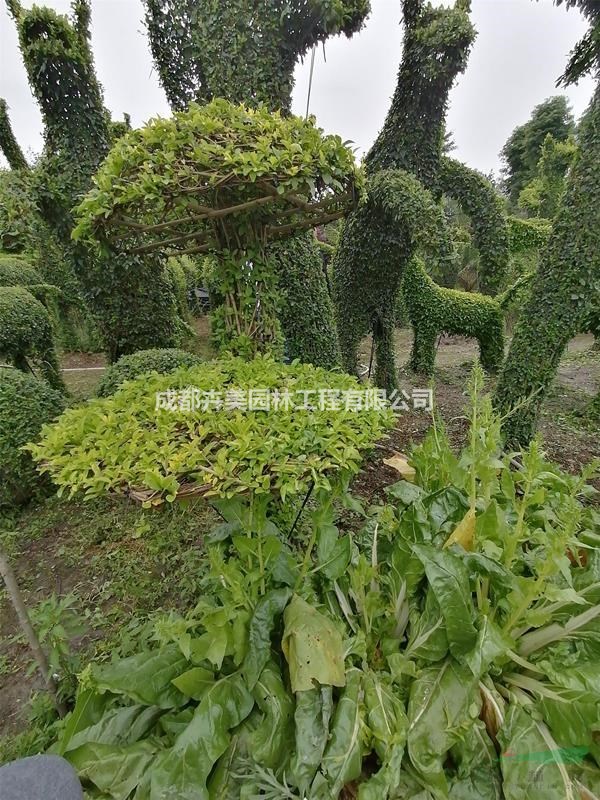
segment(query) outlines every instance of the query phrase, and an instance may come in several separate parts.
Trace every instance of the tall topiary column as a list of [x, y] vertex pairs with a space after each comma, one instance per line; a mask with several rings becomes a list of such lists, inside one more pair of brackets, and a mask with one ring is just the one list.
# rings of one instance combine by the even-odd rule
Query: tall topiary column
[[73, 19], [60, 15], [48, 8], [34, 6], [31, 10], [23, 9], [17, 0], [8, 0], [11, 13], [16, 21], [21, 51], [32, 90], [40, 106], [45, 126], [45, 144], [43, 157], [36, 173], [36, 197], [41, 214], [55, 232], [73, 263], [90, 306], [99, 321], [110, 356], [115, 359], [122, 353], [154, 345], [173, 344], [176, 320], [174, 299], [161, 262], [139, 260], [131, 270], [139, 279], [116, 283], [114, 277], [128, 272], [118, 248], [93, 258], [85, 247], [74, 247], [71, 240], [73, 225], [72, 209], [90, 186], [92, 177], [108, 151], [113, 135], [109, 115], [103, 104], [102, 90], [96, 76], [90, 42], [90, 8], [87, 0], [76, 0], [73, 6]]
[[[589, 107], [580, 123], [578, 140], [579, 151], [569, 176], [560, 209], [554, 221], [548, 244], [541, 258], [528, 301], [520, 317], [495, 393], [495, 404], [504, 414], [516, 409], [504, 422], [504, 433], [509, 444], [526, 444], [533, 436], [541, 406], [556, 373], [561, 356], [569, 340], [581, 330], [597, 299], [600, 288], [600, 136], [600, 85], [599, 81]], [[592, 22], [591, 30], [576, 50], [566, 74], [566, 81], [573, 81], [586, 71], [600, 67], [599, 37], [600, 27], [600, 9], [588, 0], [581, 0], [580, 5]]]

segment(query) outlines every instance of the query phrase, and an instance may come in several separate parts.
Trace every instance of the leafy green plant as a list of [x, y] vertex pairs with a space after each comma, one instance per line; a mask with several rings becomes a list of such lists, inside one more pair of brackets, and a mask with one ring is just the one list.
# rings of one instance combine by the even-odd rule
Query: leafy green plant
[[597, 510], [581, 501], [592, 491], [586, 481], [593, 469], [570, 477], [545, 460], [537, 442], [519, 456], [502, 456], [499, 419], [494, 416], [489, 399], [479, 399], [482, 377], [479, 371], [472, 378], [471, 432], [463, 453], [454, 454], [439, 423], [410, 458], [416, 473], [415, 483], [403, 481], [388, 488], [388, 501], [367, 513], [363, 530], [353, 537], [337, 528], [329, 494], [321, 494], [311, 514], [312, 545], [302, 551], [263, 517], [262, 556], [256, 540], [220, 525], [207, 552], [210, 564], [196, 608], [184, 617], [172, 615], [156, 622], [155, 640], [135, 655], [106, 664], [93, 664], [82, 673], [76, 705], [54, 747], [75, 766], [86, 786], [102, 796], [156, 799], [170, 792], [181, 798], [275, 798], [333, 800], [350, 795], [365, 800], [523, 800], [561, 800], [596, 794], [600, 781], [600, 752], [593, 733], [599, 725], [600, 536]]
[[324, 136], [312, 118], [305, 120], [260, 108], [253, 109], [218, 98], [203, 106], [194, 105], [170, 119], [154, 119], [142, 129], [127, 134], [116, 143], [95, 178], [95, 186], [80, 204], [74, 238], [92, 245], [107, 257], [117, 247], [135, 256], [158, 251], [172, 256], [212, 252], [218, 264], [218, 284], [223, 303], [212, 315], [221, 345], [246, 356], [270, 350], [279, 352], [282, 344], [277, 312], [279, 302], [276, 269], [267, 243], [342, 216], [353, 205], [362, 185], [352, 152], [338, 136]]
[[38, 368], [41, 375], [56, 389], [64, 389], [55, 348], [51, 321], [47, 309], [23, 286], [0, 286], [0, 357], [6, 365], [6, 360], [17, 368], [26, 372], [31, 372], [30, 360]]
[[71, 593], [63, 597], [58, 597], [54, 594], [30, 610], [31, 622], [47, 655], [50, 670], [55, 679], [62, 697], [72, 697], [75, 678], [81, 666], [78, 657], [72, 647], [72, 640], [87, 631], [84, 619], [77, 609], [77, 597]]
[[[283, 503], [291, 496], [304, 495], [310, 488], [331, 490], [333, 483], [358, 471], [362, 453], [383, 435], [393, 416], [385, 407], [355, 412], [343, 404], [339, 410], [319, 409], [319, 393], [362, 392], [361, 386], [354, 377], [300, 364], [282, 365], [267, 357], [258, 357], [250, 363], [238, 358], [227, 358], [177, 370], [167, 375], [152, 374], [127, 383], [110, 398], [94, 399], [81, 407], [68, 410], [55, 426], [45, 427], [41, 444], [29, 447], [34, 457], [64, 493], [85, 492], [86, 497], [101, 496], [107, 492], [136, 493], [149, 505], [173, 501], [178, 494], [203, 494], [208, 497], [232, 498], [239, 495], [265, 495]], [[199, 393], [197, 407], [193, 410], [157, 408], [157, 395], [187, 391], [189, 409], [193, 390]], [[266, 410], [245, 411], [238, 406], [253, 393], [260, 400], [269, 391], [272, 401]]]

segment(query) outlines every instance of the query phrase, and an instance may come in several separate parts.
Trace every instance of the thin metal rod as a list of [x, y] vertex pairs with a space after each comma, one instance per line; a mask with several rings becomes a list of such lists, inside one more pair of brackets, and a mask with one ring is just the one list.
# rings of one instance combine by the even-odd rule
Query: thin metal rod
[[313, 45], [311, 56], [308, 91], [307, 96], [307, 100], [305, 118], [306, 119], [308, 118], [309, 112], [310, 103], [312, 86], [314, 69], [315, 57], [316, 49], [316, 45]]
[[315, 483], [312, 481], [307, 493], [297, 514], [291, 529], [288, 535], [291, 537], [294, 532], [297, 525], [304, 509], [313, 491]]

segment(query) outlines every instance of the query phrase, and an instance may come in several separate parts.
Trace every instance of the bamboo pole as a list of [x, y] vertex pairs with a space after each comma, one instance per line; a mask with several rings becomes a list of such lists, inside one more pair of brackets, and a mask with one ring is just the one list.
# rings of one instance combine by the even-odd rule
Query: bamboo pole
[[31, 624], [28, 612], [16, 580], [15, 574], [9, 563], [8, 558], [2, 549], [0, 549], [0, 574], [3, 579], [8, 595], [16, 614], [23, 633], [27, 640], [34, 657], [38, 665], [39, 670], [50, 692], [53, 696], [58, 713], [62, 717], [67, 713], [67, 709], [59, 697], [57, 684], [51, 674], [47, 658], [41, 646], [38, 638]]

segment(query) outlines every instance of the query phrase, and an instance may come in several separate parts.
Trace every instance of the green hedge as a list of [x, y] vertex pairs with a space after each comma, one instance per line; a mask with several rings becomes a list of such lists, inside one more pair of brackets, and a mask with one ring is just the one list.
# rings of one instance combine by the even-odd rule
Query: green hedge
[[25, 258], [18, 256], [0, 254], [0, 286], [29, 286], [46, 283], [40, 272], [31, 265]]
[[50, 422], [64, 410], [64, 400], [61, 394], [49, 386], [47, 382], [13, 368], [0, 368], [0, 508], [20, 505], [38, 493], [42, 492], [48, 481], [40, 476], [33, 463], [30, 455], [21, 449], [24, 445], [37, 439], [43, 424]]
[[98, 396], [105, 397], [112, 395], [125, 381], [134, 379], [143, 374], [155, 372], [164, 374], [172, 372], [180, 367], [191, 367], [201, 363], [200, 357], [182, 350], [174, 349], [149, 349], [121, 357], [116, 363], [110, 366], [104, 374], [97, 391]]

